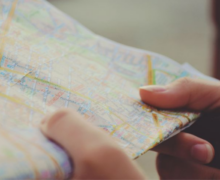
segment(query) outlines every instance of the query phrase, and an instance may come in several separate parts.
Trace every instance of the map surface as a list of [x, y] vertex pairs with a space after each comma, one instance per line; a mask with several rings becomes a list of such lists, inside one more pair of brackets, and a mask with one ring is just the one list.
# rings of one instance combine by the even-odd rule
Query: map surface
[[198, 114], [186, 112], [172, 112], [155, 109], [141, 102], [139, 95], [139, 87], [148, 84], [168, 84], [182, 77], [197, 77], [195, 75], [179, 64], [163, 56], [150, 52], [128, 47], [108, 40], [93, 33], [74, 20], [50, 5], [46, 0], [0, 0], [0, 106], [1, 110], [0, 117], [0, 179], [27, 179], [68, 178], [74, 170], [66, 153], [60, 147], [46, 139], [39, 130], [38, 126], [45, 114], [53, 112], [62, 107], [68, 107], [76, 110], [83, 115], [85, 119], [102, 128], [113, 137], [118, 144], [122, 147], [131, 158], [136, 158], [154, 146], [178, 132], [193, 122]]

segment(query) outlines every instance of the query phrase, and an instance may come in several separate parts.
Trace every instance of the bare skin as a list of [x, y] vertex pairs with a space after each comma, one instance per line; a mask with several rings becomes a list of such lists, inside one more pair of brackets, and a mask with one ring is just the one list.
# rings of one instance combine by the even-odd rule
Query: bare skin
[[84, 120], [82, 116], [72, 110], [68, 109], [63, 109], [58, 111], [44, 120], [41, 126], [41, 129], [44, 134], [51, 139], [52, 139], [66, 149], [66, 150], [72, 158], [74, 165], [74, 170], [73, 179], [141, 179], [146, 179], [138, 166], [125, 154], [121, 148], [119, 148], [109, 135], [100, 129], [96, 127], [90, 123]]
[[[180, 109], [196, 111], [209, 114], [208, 119], [202, 124], [207, 126], [201, 134], [208, 136], [214, 135], [215, 139], [214, 140], [219, 142], [220, 138], [216, 136], [214, 129], [218, 128], [218, 121], [212, 121], [217, 114], [220, 114], [219, 107], [220, 109], [220, 83], [216, 83], [199, 80], [195, 80], [184, 78], [166, 86], [148, 86], [140, 89], [140, 94], [143, 101], [159, 108], [168, 109]], [[204, 164], [210, 163], [214, 157], [214, 148], [210, 143], [194, 135], [183, 132], [153, 149], [159, 153], [157, 160], [157, 169], [161, 179], [220, 179], [220, 169], [209, 167]], [[195, 130], [199, 131], [199, 125], [195, 124]]]
[[[73, 179], [147, 179], [137, 165], [125, 153], [122, 149], [121, 150], [107, 133], [87, 122], [79, 114], [68, 109], [62, 109], [49, 116], [42, 122], [41, 129], [45, 135], [59, 144], [68, 152], [72, 159], [75, 167], [73, 177]], [[183, 132], [158, 146], [152, 150], [159, 152], [157, 160], [157, 168], [161, 179], [203, 179], [220, 178], [220, 170], [203, 165], [212, 161], [215, 152], [213, 147], [209, 142], [191, 134]], [[204, 112], [214, 110], [220, 107], [220, 84], [188, 79], [182, 79], [166, 86], [148, 86], [140, 88], [140, 95], [143, 101], [159, 108], [172, 109], [183, 109], [200, 111]]]

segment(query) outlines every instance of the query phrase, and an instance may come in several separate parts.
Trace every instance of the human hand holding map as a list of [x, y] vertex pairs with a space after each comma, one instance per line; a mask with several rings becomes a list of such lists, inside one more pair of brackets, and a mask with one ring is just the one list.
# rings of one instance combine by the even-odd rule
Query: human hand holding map
[[136, 158], [150, 149], [193, 123], [200, 113], [184, 112], [174, 112], [156, 109], [143, 103], [140, 99], [138, 88], [144, 85], [156, 84], [161, 85], [168, 84], [182, 77], [207, 78], [197, 72], [190, 65], [181, 65], [159, 54], [132, 48], [110, 41], [91, 32], [76, 21], [70, 18], [43, 0], [32, 1], [10, 0], [1, 0], [0, 5], [0, 99], [1, 110], [0, 119], [1, 128], [0, 133], [0, 163], [0, 179], [5, 178], [13, 179], [67, 178], [73, 170], [68, 156], [60, 147], [46, 139], [41, 133], [38, 128], [39, 123], [45, 115], [63, 107], [73, 108], [83, 115], [85, 119], [105, 130], [126, 152], [132, 158]]

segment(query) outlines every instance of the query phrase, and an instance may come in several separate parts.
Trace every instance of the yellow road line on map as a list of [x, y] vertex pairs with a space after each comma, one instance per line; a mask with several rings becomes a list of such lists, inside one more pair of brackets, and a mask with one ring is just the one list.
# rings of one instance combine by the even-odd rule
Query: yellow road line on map
[[[71, 89], [58, 85], [54, 83], [52, 83], [48, 81], [37, 78], [29, 74], [27, 74], [17, 71], [7, 68], [3, 67], [0, 67], [0, 70], [4, 70], [8, 72], [19, 74], [34, 80], [36, 80], [43, 83], [53, 86], [55, 86], [66, 91], [74, 93], [84, 98], [92, 101], [95, 102], [94, 100], [79, 93], [71, 90]], [[167, 114], [160, 111], [154, 108], [152, 108], [144, 104], [143, 104], [135, 99], [133, 99], [134, 98], [128, 96], [125, 94], [124, 94], [126, 97], [132, 99], [134, 101], [135, 101], [140, 105], [141, 105], [143, 110], [148, 111], [146, 112], [154, 111], [162, 115], [167, 116], [168, 114], [175, 115], [176, 115], [175, 113], [171, 112], [167, 112]], [[189, 121], [190, 121], [190, 120], [187, 116], [183, 115], [180, 115], [184, 117]], [[177, 118], [180, 122], [182, 125], [182, 121], [181, 120]]]
[[[167, 115], [178, 115], [172, 112], [168, 112], [166, 113], [160, 111], [156, 111], [157, 113], [162, 115], [166, 117], [171, 117]], [[181, 128], [183, 125], [183, 124], [181, 120], [180, 119], [176, 117], [176, 119], [177, 119], [180, 126]], [[179, 115], [185, 118], [190, 122], [192, 120], [188, 119], [190, 118], [185, 115]]]
[[[163, 136], [160, 124], [159, 123], [158, 116], [154, 113], [152, 113], [152, 116], [154, 120], [155, 126], [157, 127], [159, 134], [159, 136], [160, 142], [163, 138]], [[156, 146], [156, 145], [160, 143], [158, 142], [156, 142], [149, 147], [143, 152], [139, 155], [133, 158], [136, 159], [147, 152], [149, 150]]]
[[63, 86], [58, 85], [54, 83], [52, 83], [48, 81], [37, 78], [29, 74], [28, 74], [24, 76], [34, 80], [45, 83], [46, 84], [57, 87], [68, 92], [74, 93], [84, 98], [94, 102], [94, 100], [92, 100], [92, 99], [88, 97], [83, 95], [83, 94], [73, 91], [70, 89]]
[[3, 67], [0, 67], [0, 70], [2, 70], [12, 73], [23, 75], [25, 76], [27, 74], [17, 71], [7, 68]]
[[5, 37], [8, 32], [8, 30], [9, 30], [12, 19], [13, 18], [17, 3], [18, 3], [18, 0], [14, 0], [14, 3], [13, 1], [12, 6], [9, 13], [7, 18], [3, 25], [3, 33], [1, 34], [2, 38], [3, 38], [1, 43], [0, 46], [0, 63], [1, 65], [1, 61], [3, 57], [3, 53], [5, 45], [6, 39], [6, 37]]
[[110, 134], [111, 136], [118, 130], [126, 124], [126, 122], [124, 122], [121, 124], [116, 126], [112, 132]]
[[124, 124], [128, 124], [129, 126], [130, 127], [137, 132], [142, 135], [146, 136], [147, 135], [139, 131], [134, 127], [132, 126], [127, 122], [123, 119], [117, 115], [110, 111], [110, 113], [114, 115], [116, 117], [120, 119], [123, 123], [119, 125], [117, 125], [113, 131], [114, 131], [114, 133], [111, 133], [112, 136], [115, 132], [115, 129], [118, 130], [122, 127], [123, 127]]
[[74, 93], [86, 99], [93, 101], [91, 98], [84, 96], [84, 95], [77, 92], [73, 91], [70, 89], [63, 86], [58, 85], [54, 83], [52, 83], [46, 80], [40, 79], [31, 75], [30, 73], [25, 74], [21, 72], [13, 70], [8, 68], [2, 67], [0, 67], [0, 70], [4, 70], [8, 72], [22, 75], [25, 77], [27, 77], [34, 80], [44, 83], [49, 85], [54, 86], [63, 90], [65, 90], [65, 91]]
[[148, 78], [147, 76], [148, 81], [148, 85], [153, 85], [153, 77], [154, 79], [152, 64], [152, 59], [150, 55], [147, 55], [147, 60], [148, 74]]
[[[148, 151], [154, 147], [159, 144], [159, 142], [155, 142], [155, 144], [153, 144], [149, 147], [142, 153], [140, 153], [142, 154], [135, 157], [133, 158], [136, 159], [147, 152]], [[166, 118], [168, 115], [166, 114], [161, 112], [161, 113], [159, 111], [156, 113], [160, 113], [162, 116], [163, 114]], [[189, 123], [190, 121], [190, 120], [187, 116], [183, 115], [181, 116], [186, 117], [184, 118], [188, 119]], [[177, 118], [180, 122], [180, 127], [182, 125], [182, 121], [181, 120]], [[175, 115], [177, 114], [170, 112], [167, 114]]]
[[38, 109], [34, 108], [30, 106], [29, 106], [20, 100], [16, 98], [9, 96], [0, 92], [0, 96], [9, 100], [10, 101], [11, 101], [24, 106], [28, 108], [33, 110], [42, 114], [44, 114], [44, 112]]
[[[128, 96], [125, 94], [123, 95], [126, 96], [128, 98], [132, 99], [132, 100], [137, 102], [141, 107], [142, 105], [142, 109], [147, 112], [151, 112], [154, 111], [159, 114], [160, 114], [166, 117], [171, 117], [168, 115], [177, 115], [175, 112], [168, 112], [164, 113], [166, 112], [160, 112], [162, 111], [158, 110], [155, 108], [149, 106], [140, 102], [133, 98]], [[182, 114], [183, 115], [178, 115], [180, 116], [185, 118], [190, 122], [191, 120], [186, 115]], [[179, 119], [181, 118], [176, 117], [176, 118], [178, 121], [181, 128], [183, 125], [181, 120]]]
[[[92, 99], [88, 97], [83, 95], [83, 94], [73, 91], [71, 89], [58, 85], [54, 83], [52, 83], [48, 81], [37, 78], [29, 74], [25, 74], [17, 71], [6, 68], [0, 67], [0, 69], [4, 70], [8, 72], [19, 74], [34, 80], [59, 88], [68, 92], [70, 92], [78, 95], [93, 102], [97, 102]], [[130, 97], [128, 97], [135, 101], [142, 106], [146, 107], [141, 109], [145, 110], [147, 112], [154, 111], [166, 117], [168, 117], [168, 114], [175, 115], [177, 114], [169, 112], [167, 114], [163, 113], [158, 110], [154, 108], [152, 108], [149, 110], [150, 107], [146, 105], [144, 105], [138, 101]], [[33, 109], [32, 107], [28, 106], [20, 101], [18, 102], [17, 99], [15, 99], [9, 96], [10, 97], [5, 97], [12, 101], [19, 103], [26, 106], [27, 107], [39, 112], [43, 114], [45, 113], [37, 109]], [[140, 132], [135, 128], [128, 123], [120, 117], [112, 112], [109, 112], [121, 120], [125, 123], [126, 123], [134, 130], [139, 133], [143, 135], [145, 135], [145, 134]], [[115, 130], [112, 131], [116, 131], [111, 133], [112, 135], [123, 126], [118, 125], [120, 126]], [[179, 125], [182, 126], [182, 122], [179, 118], [175, 118], [179, 121]], [[180, 116], [187, 118], [189, 122], [190, 120], [187, 116], [183, 115]], [[105, 109], [109, 110], [106, 106], [106, 108], [104, 107]], [[0, 96], [2, 96], [1, 93]]]
[[17, 136], [24, 141], [30, 144], [31, 144], [37, 148], [41, 151], [44, 152], [55, 165], [56, 166], [58, 171], [55, 178], [58, 179], [64, 179], [64, 175], [61, 168], [55, 158], [48, 152], [40, 146], [39, 145], [34, 143], [33, 141], [29, 141], [29, 140], [23, 138], [23, 137], [16, 135]]
[[1, 134], [13, 144], [21, 151], [22, 151], [28, 160], [31, 165], [34, 172], [35, 178], [35, 179], [39, 179], [39, 173], [37, 168], [33, 160], [32, 159], [32, 158], [28, 151], [18, 143], [11, 137], [10, 136], [7, 132], [3, 132], [6, 130], [1, 129], [0, 131], [0, 135]]
[[152, 113], [152, 115], [154, 122], [159, 134], [159, 136], [160, 142], [163, 138], [163, 136], [160, 124], [158, 118], [158, 116], [154, 113]]

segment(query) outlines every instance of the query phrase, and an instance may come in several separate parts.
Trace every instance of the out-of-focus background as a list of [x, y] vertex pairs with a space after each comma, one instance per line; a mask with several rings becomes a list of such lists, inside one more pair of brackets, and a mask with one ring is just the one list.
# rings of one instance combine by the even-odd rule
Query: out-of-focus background
[[[200, 71], [208, 75], [211, 75], [211, 66], [213, 55], [213, 25], [211, 19], [211, 0], [124, 0], [50, 0], [50, 2], [58, 8], [77, 20], [82, 24], [97, 34], [101, 35], [110, 39], [127, 45], [160, 53], [169, 57], [180, 63], [188, 62]], [[157, 179], [159, 178], [156, 172], [155, 161], [156, 154], [152, 152], [149, 152], [137, 159], [138, 164], [143, 168], [149, 179]]]

